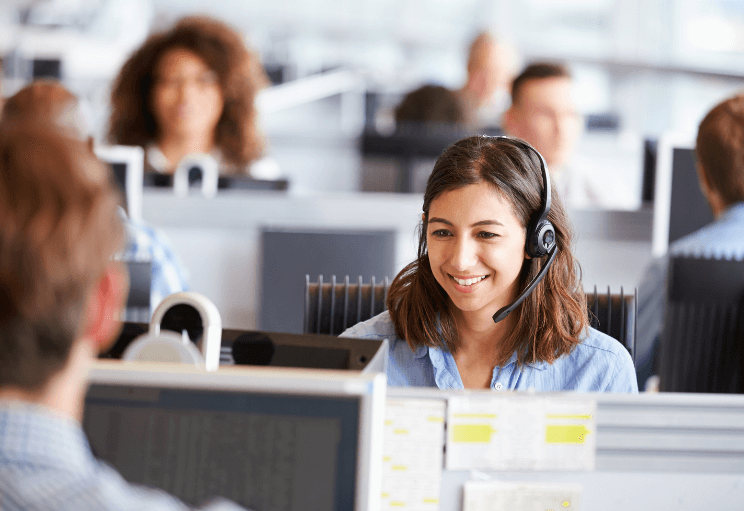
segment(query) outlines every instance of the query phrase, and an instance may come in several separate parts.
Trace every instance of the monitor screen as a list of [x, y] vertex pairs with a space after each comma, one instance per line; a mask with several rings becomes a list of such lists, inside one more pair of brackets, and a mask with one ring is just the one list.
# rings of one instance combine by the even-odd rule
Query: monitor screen
[[110, 163], [110, 167], [113, 174], [115, 183], [124, 200], [124, 206], [127, 211], [129, 210], [128, 200], [126, 194], [126, 173], [127, 167], [126, 163], [120, 162], [115, 163]]
[[95, 150], [96, 156], [102, 161], [110, 166], [114, 181], [122, 194], [125, 208], [129, 217], [133, 219], [138, 220], [142, 218], [142, 204], [144, 161], [144, 152], [142, 148], [131, 146], [97, 146]]
[[191, 505], [198, 505], [213, 497], [225, 497], [247, 508], [259, 510], [303, 510], [334, 511], [368, 509], [358, 502], [357, 478], [360, 473], [360, 442], [364, 442], [362, 431], [364, 395], [339, 392], [312, 395], [298, 386], [296, 391], [242, 388], [214, 388], [214, 383], [202, 386], [197, 379], [190, 378], [190, 388], [174, 388], [161, 384], [94, 383], [90, 386], [86, 399], [83, 425], [94, 454], [116, 468], [130, 482], [163, 489]]
[[694, 149], [686, 148], [672, 148], [672, 186], [669, 231], [668, 241], [671, 243], [695, 231], [713, 221], [713, 216], [709, 206], [701, 190], [696, 170], [696, 161]]
[[652, 241], [653, 255], [660, 256], [665, 254], [670, 244], [708, 224], [713, 220], [713, 216], [700, 188], [696, 167], [694, 144], [685, 138], [667, 135], [660, 138], [657, 145], [657, 158], [654, 197], [654, 212]]

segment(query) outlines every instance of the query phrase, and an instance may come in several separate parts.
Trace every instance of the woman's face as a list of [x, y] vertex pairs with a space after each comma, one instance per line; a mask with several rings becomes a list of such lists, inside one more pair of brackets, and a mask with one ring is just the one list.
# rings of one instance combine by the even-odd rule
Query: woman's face
[[188, 50], [176, 48], [168, 51], [161, 58], [157, 66], [153, 94], [153, 113], [158, 125], [160, 137], [202, 137], [211, 139], [214, 135], [215, 129], [223, 111], [224, 101], [217, 74], [209, 68], [201, 58]]
[[525, 256], [525, 228], [515, 215], [511, 203], [489, 183], [478, 183], [443, 193], [431, 202], [427, 232], [427, 242], [430, 265], [435, 278], [447, 293], [454, 307], [462, 312], [486, 311], [490, 316], [513, 300], [518, 292], [518, 279]]

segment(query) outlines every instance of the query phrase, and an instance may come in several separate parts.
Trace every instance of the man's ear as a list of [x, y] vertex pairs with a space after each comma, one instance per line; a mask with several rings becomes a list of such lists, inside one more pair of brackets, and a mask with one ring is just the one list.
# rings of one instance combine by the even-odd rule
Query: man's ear
[[119, 318], [128, 293], [129, 281], [127, 272], [123, 264], [118, 262], [112, 261], [106, 268], [102, 275], [91, 289], [87, 309], [84, 336], [95, 344], [98, 352], [102, 353], [110, 348], [111, 342], [115, 340], [121, 330], [121, 322]]

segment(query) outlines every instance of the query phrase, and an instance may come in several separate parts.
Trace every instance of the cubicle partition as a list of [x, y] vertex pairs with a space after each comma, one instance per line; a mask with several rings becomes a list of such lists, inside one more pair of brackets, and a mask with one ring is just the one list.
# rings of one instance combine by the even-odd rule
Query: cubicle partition
[[505, 394], [488, 391], [450, 392], [433, 389], [388, 387], [383, 466], [383, 509], [410, 509], [450, 511], [492, 509], [505, 498], [511, 504], [503, 509], [618, 510], [655, 510], [740, 509], [744, 496], [744, 396], [681, 394]]
[[[224, 191], [212, 200], [197, 195], [179, 199], [166, 190], [146, 190], [143, 202], [143, 216], [148, 222], [164, 230], [191, 273], [191, 288], [209, 297], [221, 312], [224, 326], [231, 328], [258, 329], [261, 304], [260, 287], [263, 271], [260, 265], [261, 231], [266, 227], [353, 231], [393, 231], [395, 240], [392, 277], [415, 258], [418, 239], [417, 228], [421, 220], [423, 196], [414, 194], [370, 193], [330, 193], [309, 195], [275, 192]], [[636, 211], [569, 211], [576, 238], [574, 254], [581, 266], [583, 281], [587, 289], [612, 287], [632, 290], [638, 283], [642, 270], [651, 257], [651, 234], [652, 212], [647, 209]], [[339, 273], [335, 268], [330, 273]]]
[[304, 297], [305, 293], [304, 284], [306, 275], [316, 276], [336, 272], [342, 275], [363, 275], [381, 278], [394, 274], [396, 231], [392, 230], [373, 230], [361, 229], [349, 230], [287, 227], [281, 228], [262, 228], [261, 233], [261, 252], [260, 329], [270, 331], [301, 333], [303, 329]]

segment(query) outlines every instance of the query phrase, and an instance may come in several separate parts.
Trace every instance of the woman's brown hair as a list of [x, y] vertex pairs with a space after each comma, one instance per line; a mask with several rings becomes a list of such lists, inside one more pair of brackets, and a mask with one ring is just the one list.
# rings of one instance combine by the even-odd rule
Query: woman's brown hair
[[[515, 214], [525, 228], [541, 208], [543, 183], [540, 161], [536, 152], [526, 151], [512, 140], [498, 137], [473, 136], [462, 140], [447, 148], [437, 161], [429, 178], [424, 196], [423, 222], [420, 226], [418, 257], [397, 275], [390, 287], [387, 304], [398, 337], [405, 339], [413, 350], [423, 345], [444, 348], [455, 354], [459, 344], [458, 331], [448, 295], [435, 279], [429, 263], [426, 238], [429, 209], [433, 200], [445, 192], [481, 182], [489, 183], [512, 204]], [[555, 229], [557, 249], [556, 259], [541, 282], [514, 312], [516, 326], [504, 340], [497, 356], [499, 366], [505, 364], [515, 351], [518, 363], [551, 362], [572, 350], [580, 341], [580, 334], [588, 327], [588, 314], [577, 265], [571, 253], [572, 235], [567, 216], [557, 193], [553, 187], [549, 217]], [[524, 259], [519, 281], [522, 290], [535, 276], [546, 258]]]
[[175, 49], [184, 49], [193, 53], [203, 60], [208, 67], [217, 74], [224, 101], [223, 111], [216, 127], [215, 141], [226, 163], [237, 171], [246, 171], [248, 164], [261, 156], [263, 149], [263, 139], [257, 127], [254, 100], [258, 91], [267, 84], [267, 78], [257, 57], [247, 49], [240, 35], [226, 24], [208, 17], [188, 17], [181, 20], [170, 30], [152, 35], [145, 42], [125, 63], [114, 83], [111, 96], [112, 110], [109, 126], [109, 137], [112, 143], [145, 146], [158, 138], [158, 126], [152, 111], [152, 97], [157, 78], [156, 71], [163, 56], [169, 51]]

